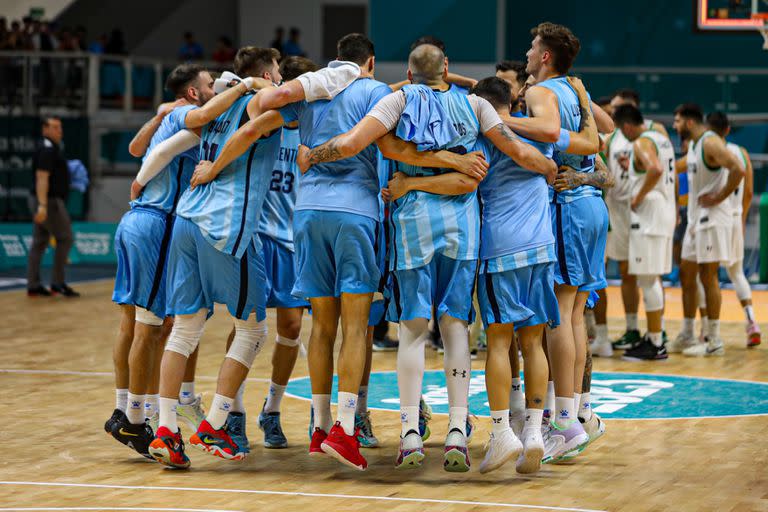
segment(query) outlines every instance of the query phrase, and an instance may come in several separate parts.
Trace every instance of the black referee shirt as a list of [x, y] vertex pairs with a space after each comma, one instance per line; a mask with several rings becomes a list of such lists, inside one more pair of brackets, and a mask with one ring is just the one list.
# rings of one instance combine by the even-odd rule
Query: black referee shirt
[[[49, 183], [48, 198], [59, 198], [66, 200], [68, 195], [70, 179], [67, 162], [62, 153], [59, 146], [47, 138], [43, 137], [40, 142], [33, 158], [33, 173], [38, 170], [47, 171], [49, 174]], [[34, 185], [33, 190], [36, 194], [36, 177], [33, 181]]]

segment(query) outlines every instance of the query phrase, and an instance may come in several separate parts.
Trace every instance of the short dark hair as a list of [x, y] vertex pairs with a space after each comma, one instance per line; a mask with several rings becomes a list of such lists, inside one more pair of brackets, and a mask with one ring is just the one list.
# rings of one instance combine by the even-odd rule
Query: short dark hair
[[431, 35], [426, 35], [420, 37], [414, 41], [411, 45], [410, 50], [412, 51], [417, 47], [424, 44], [429, 44], [438, 47], [445, 55], [446, 49], [445, 43], [440, 39]]
[[165, 88], [177, 98], [183, 96], [188, 86], [195, 80], [196, 80], [201, 72], [206, 71], [206, 68], [198, 64], [190, 63], [186, 63], [177, 66], [173, 69], [167, 78], [165, 84]]
[[51, 115], [48, 115], [41, 117], [41, 128], [44, 128], [48, 126], [49, 122], [53, 120], [57, 120], [61, 121], [61, 118], [57, 116]]
[[730, 126], [730, 122], [727, 116], [724, 112], [720, 111], [716, 111], [707, 115], [706, 121], [710, 129], [711, 129], [719, 135], [724, 136]]
[[697, 104], [693, 103], [685, 103], [680, 105], [675, 109], [674, 114], [678, 115], [684, 118], [693, 120], [698, 123], [703, 123], [704, 119], [703, 114], [701, 107]]
[[507, 107], [511, 104], [512, 98], [511, 88], [508, 83], [500, 78], [494, 76], [482, 79], [471, 89], [470, 94], [474, 94], [485, 99], [496, 109]]
[[526, 64], [520, 61], [504, 60], [496, 64], [495, 70], [498, 72], [514, 71], [516, 74], [517, 81], [520, 86], [523, 86], [527, 80], [529, 76], [526, 70]]
[[612, 97], [608, 96], [601, 96], [596, 99], [595, 102], [598, 106], [604, 106], [609, 105], [612, 99]]
[[364, 35], [359, 33], [351, 33], [341, 38], [337, 44], [337, 55], [340, 60], [353, 62], [359, 65], [363, 65], [371, 57], [375, 56], [374, 43]]
[[623, 99], [632, 100], [636, 105], [640, 105], [640, 98], [639, 94], [636, 90], [629, 88], [623, 88], [616, 90], [612, 97], [619, 97]]
[[644, 124], [644, 120], [642, 114], [638, 108], [630, 104], [625, 104], [617, 107], [613, 114], [613, 119], [617, 126], [619, 127], [624, 124], [630, 124], [635, 126]]
[[553, 68], [559, 73], [564, 74], [568, 72], [572, 66], [574, 61], [580, 50], [580, 42], [570, 29], [562, 25], [555, 24], [548, 22], [544, 22], [535, 27], [531, 31], [531, 35], [535, 37], [539, 37], [543, 46], [547, 48], [553, 55]]
[[270, 69], [274, 61], [280, 61], [280, 52], [273, 48], [263, 48], [252, 46], [247, 46], [239, 49], [234, 60], [234, 73], [243, 78], [250, 76], [258, 77]]
[[319, 69], [318, 65], [308, 58], [299, 56], [288, 56], [280, 63], [280, 73], [282, 76], [284, 81], [292, 80], [307, 72], [316, 71]]

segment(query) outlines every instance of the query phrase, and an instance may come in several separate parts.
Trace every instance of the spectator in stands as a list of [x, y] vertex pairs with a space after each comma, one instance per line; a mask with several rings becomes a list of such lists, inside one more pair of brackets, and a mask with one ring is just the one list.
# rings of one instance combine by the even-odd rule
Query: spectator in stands
[[292, 27], [289, 32], [289, 38], [283, 46], [284, 51], [280, 53], [284, 56], [305, 56], [305, 53], [301, 47], [299, 43], [300, 34], [300, 30], [296, 27]]
[[236, 52], [231, 40], [225, 36], [221, 36], [218, 40], [216, 49], [213, 54], [212, 57], [215, 62], [222, 64], [228, 64], [233, 62]]
[[95, 54], [104, 54], [106, 48], [108, 44], [108, 37], [106, 33], [103, 33], [95, 40], [88, 46], [88, 51]]
[[55, 48], [53, 38], [50, 31], [50, 24], [46, 21], [42, 22], [35, 20], [32, 25], [33, 29], [33, 32], [31, 36], [33, 49], [39, 51], [53, 51]]
[[108, 54], [119, 55], [123, 55], [127, 53], [123, 34], [120, 29], [114, 29], [111, 34], [109, 40], [108, 40], [104, 49], [104, 52]]
[[275, 30], [275, 36], [274, 40], [270, 43], [269, 47], [276, 49], [282, 56], [283, 54], [284, 39], [285, 35], [284, 29], [282, 26], [278, 26]]
[[192, 32], [184, 32], [184, 43], [179, 51], [179, 59], [185, 61], [202, 60], [204, 51], [203, 48], [195, 39]]
[[[35, 179], [33, 203], [35, 212], [34, 217], [33, 240], [29, 252], [27, 280], [28, 279], [28, 296], [49, 296], [53, 294], [60, 294], [66, 297], [76, 297], [80, 295], [65, 284], [65, 267], [70, 249], [73, 243], [73, 237], [70, 218], [66, 206], [66, 202], [70, 182], [68, 166], [61, 149], [63, 134], [61, 119], [54, 117], [42, 118], [42, 137], [38, 148], [33, 158], [33, 164], [35, 171]], [[52, 235], [56, 239], [56, 245], [52, 278], [52, 284], [50, 290], [43, 286], [40, 277], [40, 263]]]

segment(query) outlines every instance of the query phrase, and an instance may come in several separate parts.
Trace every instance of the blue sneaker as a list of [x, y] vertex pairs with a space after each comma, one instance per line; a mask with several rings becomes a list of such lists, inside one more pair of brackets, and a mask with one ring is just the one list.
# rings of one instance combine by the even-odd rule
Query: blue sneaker
[[366, 411], [364, 414], [355, 414], [355, 427], [358, 432], [357, 436], [362, 448], [373, 448], [378, 446], [379, 442], [372, 430], [372, 426], [370, 418], [370, 412]]
[[288, 445], [287, 440], [282, 430], [280, 422], [280, 412], [272, 412], [268, 413], [262, 408], [258, 421], [259, 428], [264, 432], [264, 446], [267, 448], [276, 449], [287, 448]]
[[231, 439], [235, 442], [242, 453], [246, 454], [250, 452], [248, 439], [246, 433], [246, 418], [245, 413], [230, 412], [225, 423], [225, 429], [228, 433]]
[[470, 441], [473, 433], [474, 427], [474, 423], [470, 419], [470, 415], [468, 414], [466, 422], [465, 433], [466, 431], [467, 444]]
[[423, 441], [425, 441], [430, 437], [431, 433], [428, 424], [431, 419], [431, 415], [432, 411], [430, 406], [421, 398], [419, 406], [419, 433]]

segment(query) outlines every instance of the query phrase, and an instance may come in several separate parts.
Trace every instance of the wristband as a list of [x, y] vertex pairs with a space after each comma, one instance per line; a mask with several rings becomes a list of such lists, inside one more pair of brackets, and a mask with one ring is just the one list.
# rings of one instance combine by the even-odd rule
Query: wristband
[[242, 82], [246, 87], [246, 90], [250, 90], [253, 89], [254, 82], [254, 78], [249, 76], [243, 79]]
[[557, 142], [555, 144], [555, 149], [562, 152], [567, 150], [570, 144], [570, 140], [571, 136], [569, 131], [565, 129], [561, 128], [560, 131], [560, 135]]

